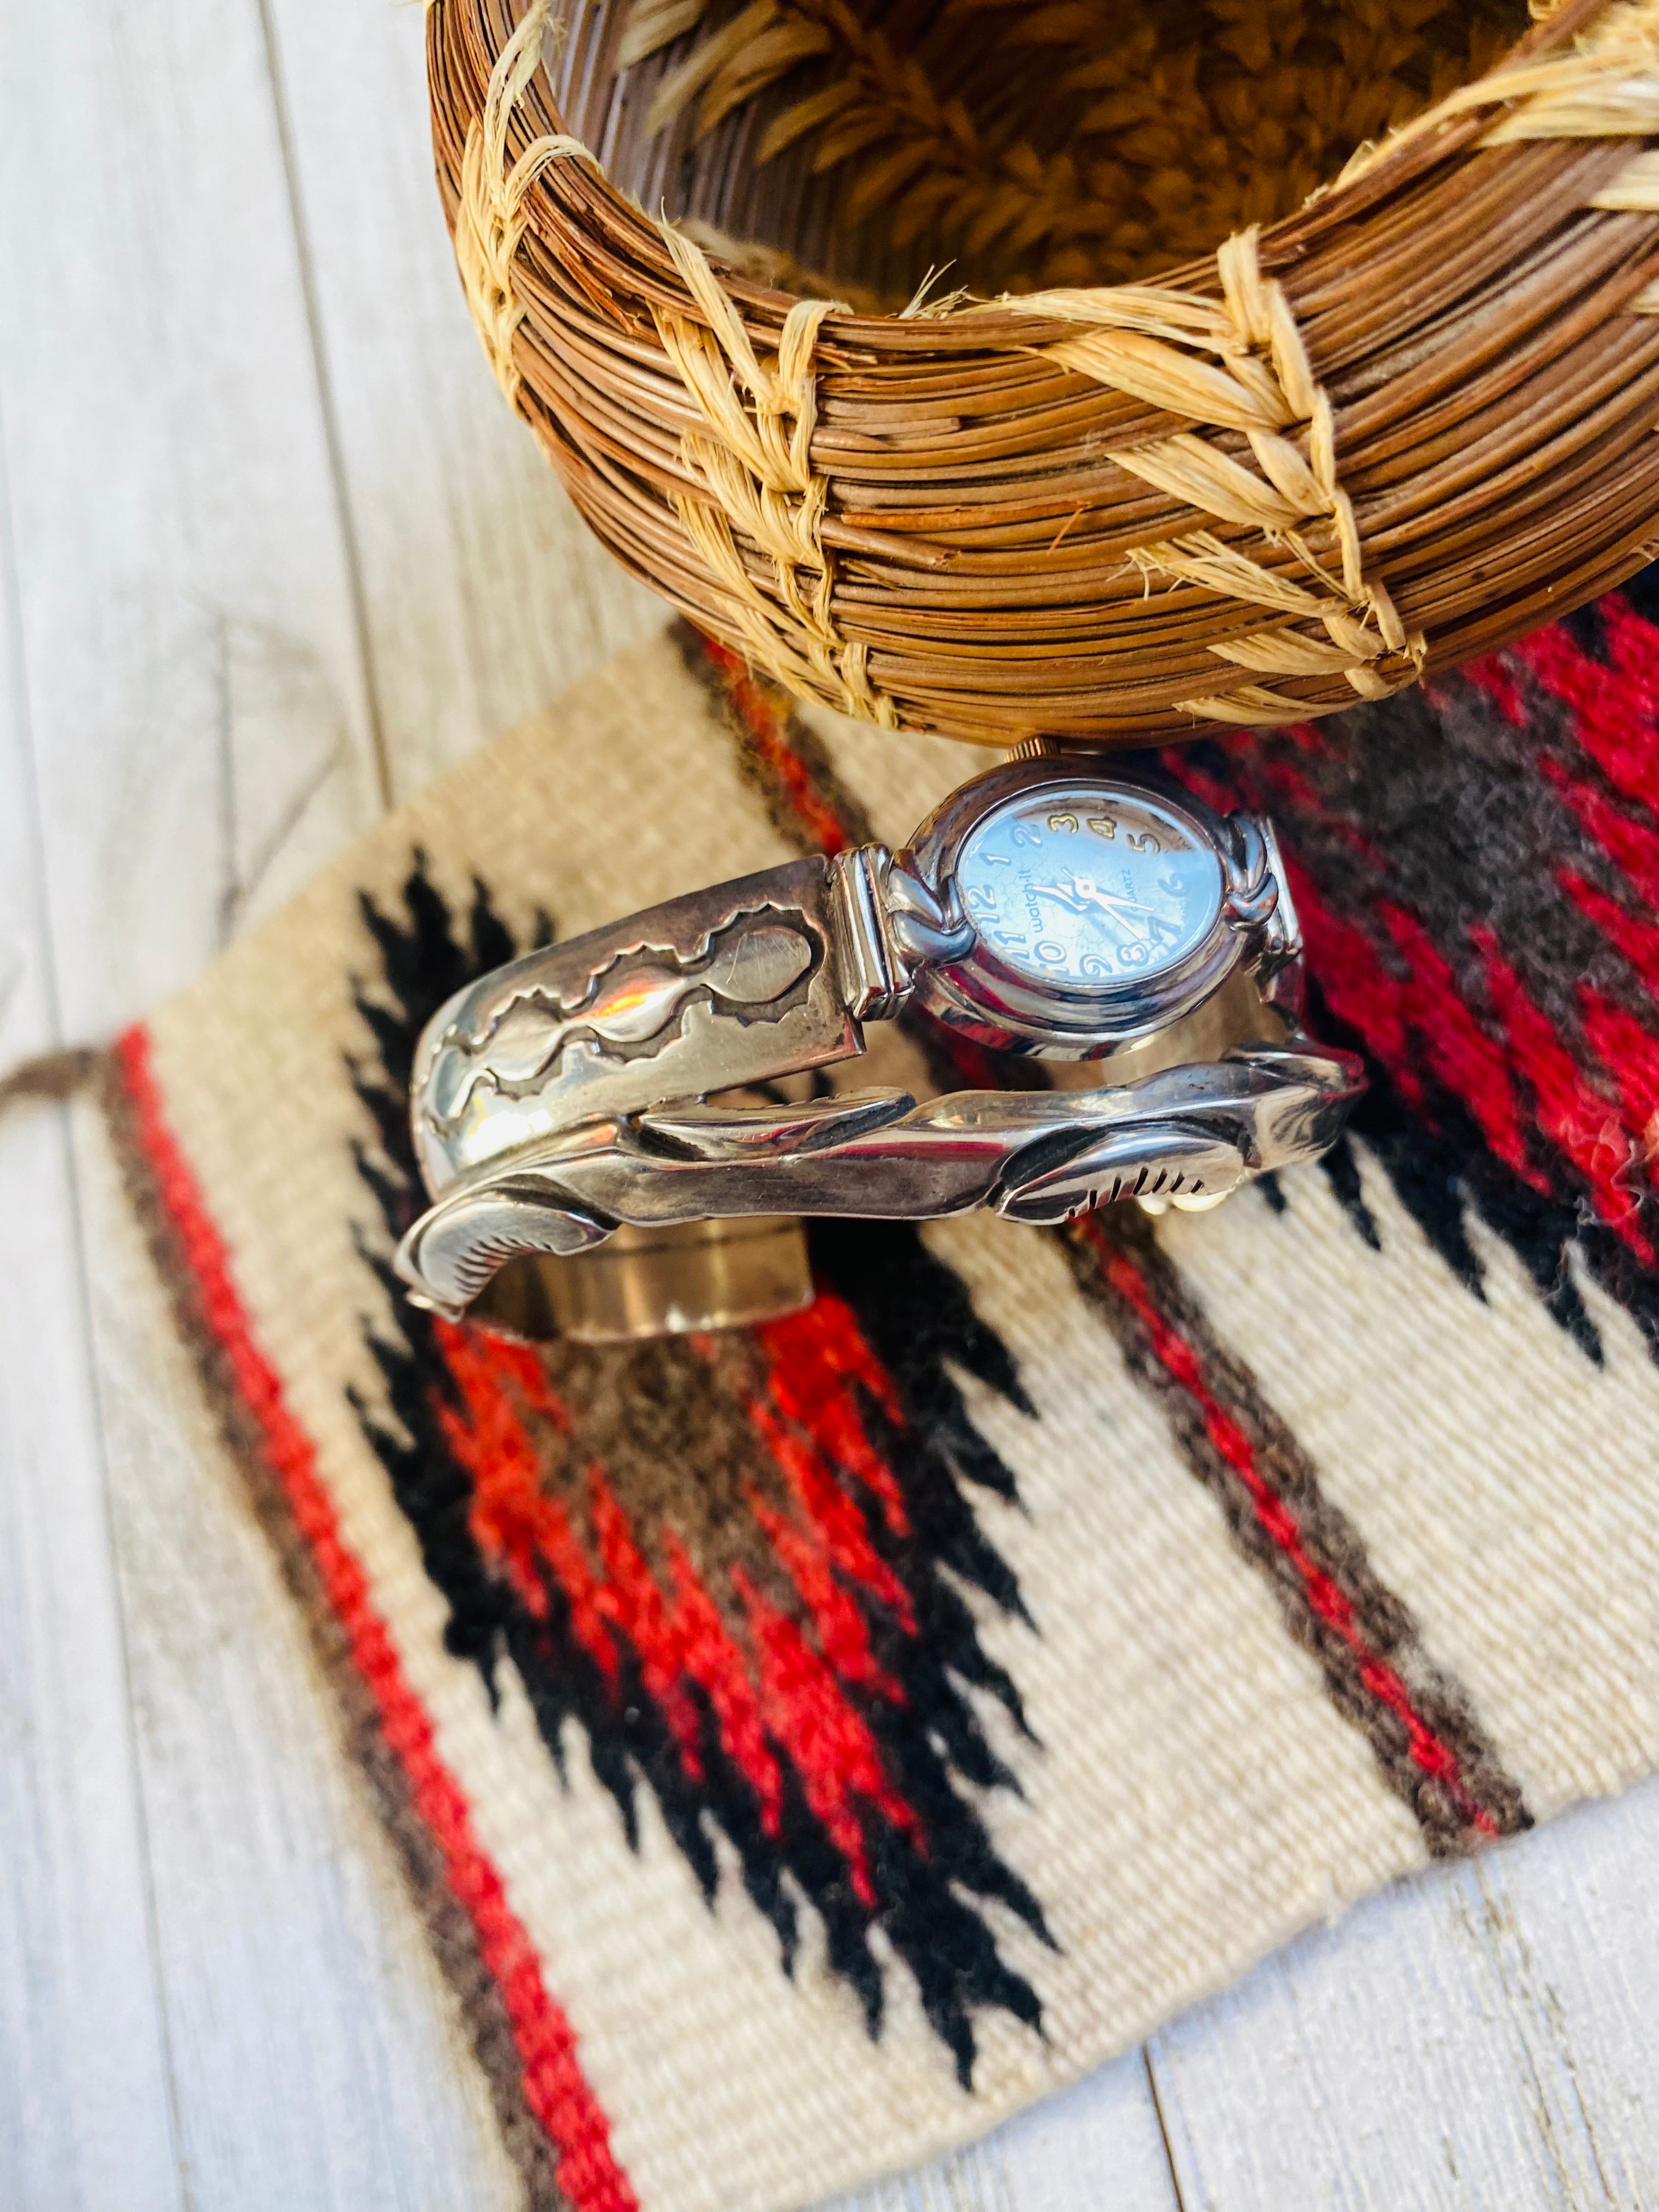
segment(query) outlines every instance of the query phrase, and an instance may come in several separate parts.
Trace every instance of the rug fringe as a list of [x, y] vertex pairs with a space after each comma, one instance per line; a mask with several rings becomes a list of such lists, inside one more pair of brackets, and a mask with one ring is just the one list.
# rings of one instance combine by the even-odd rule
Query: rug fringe
[[99, 1076], [107, 1056], [102, 1048], [72, 1047], [50, 1052], [25, 1060], [0, 1077], [0, 1113], [16, 1104], [27, 1101], [64, 1102], [88, 1088]]

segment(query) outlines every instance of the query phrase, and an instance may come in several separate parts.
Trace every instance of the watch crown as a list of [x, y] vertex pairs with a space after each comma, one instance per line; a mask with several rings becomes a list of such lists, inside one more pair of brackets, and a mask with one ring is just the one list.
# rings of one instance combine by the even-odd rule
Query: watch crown
[[1054, 759], [1093, 768], [1097, 767], [1101, 748], [1082, 742], [1070, 742], [1047, 733], [1036, 733], [1023, 738], [1004, 756], [1004, 764], [1044, 759]]

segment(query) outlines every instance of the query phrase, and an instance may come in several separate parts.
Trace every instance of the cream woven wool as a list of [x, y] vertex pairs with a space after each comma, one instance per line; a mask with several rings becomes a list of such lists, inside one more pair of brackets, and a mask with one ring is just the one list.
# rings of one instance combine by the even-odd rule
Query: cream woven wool
[[[1328, 1023], [1369, 1051], [1377, 1079], [1351, 1150], [1202, 1218], [1112, 1213], [1060, 1235], [987, 1220], [816, 1227], [817, 1305], [762, 1332], [626, 1351], [528, 1350], [400, 1310], [382, 1263], [414, 1197], [399, 1095], [418, 1023], [467, 971], [549, 925], [569, 933], [703, 881], [870, 833], [896, 840], [961, 770], [954, 749], [793, 720], [780, 695], [684, 634], [633, 654], [410, 805], [117, 1049], [109, 1088], [116, 1139], [210, 1398], [312, 1626], [354, 1756], [392, 1828], [533, 2204], [607, 2212], [782, 2212], [957, 2142], [1102, 2062], [1340, 1902], [1649, 1771], [1659, 1753], [1659, 1310], [1637, 1078], [1659, 1024], [1630, 955], [1639, 907], [1600, 836], [1644, 818], [1585, 749], [1603, 740], [1563, 710], [1589, 647], [1559, 631], [1425, 703], [1395, 699], [1243, 757], [1190, 748], [1174, 764], [1220, 799], [1228, 778], [1275, 777]], [[848, 1080], [932, 1081], [924, 1031], [899, 1029]], [[1602, 609], [1620, 665], [1656, 636], [1629, 601]], [[1559, 794], [1603, 776], [1597, 833]]]

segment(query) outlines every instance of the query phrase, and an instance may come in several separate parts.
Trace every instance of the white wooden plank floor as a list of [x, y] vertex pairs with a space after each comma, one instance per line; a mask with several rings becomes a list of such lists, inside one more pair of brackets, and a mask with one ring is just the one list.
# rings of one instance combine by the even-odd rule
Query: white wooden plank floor
[[[541, 703], [659, 617], [587, 540], [495, 392], [465, 317], [429, 178], [418, 8], [386, 0], [0, 0], [0, 1062], [62, 1038], [101, 1037], [186, 977], [386, 804]], [[440, 1984], [333, 1745], [295, 1624], [196, 1409], [90, 1121], [38, 1108], [0, 1123], [0, 2204], [9, 2212], [495, 2212], [514, 2190]], [[1659, 1784], [1362, 1907], [1071, 2093], [939, 2167], [863, 2193], [861, 2212], [1304, 2212], [1305, 2208], [1659, 2206]]]

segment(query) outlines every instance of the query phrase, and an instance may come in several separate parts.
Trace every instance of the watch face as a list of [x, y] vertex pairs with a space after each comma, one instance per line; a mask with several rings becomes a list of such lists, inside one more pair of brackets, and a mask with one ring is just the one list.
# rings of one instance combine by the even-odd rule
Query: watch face
[[993, 809], [965, 836], [955, 868], [965, 907], [985, 946], [1022, 976], [1069, 990], [1118, 990], [1152, 981], [1185, 961], [1203, 943], [1220, 912], [1224, 887], [1221, 862], [1211, 842], [1178, 811], [1141, 793], [1053, 786], [1021, 794]]

